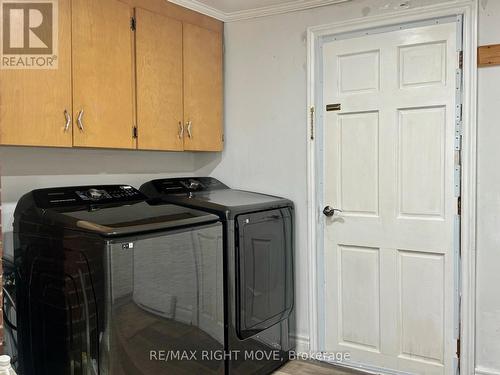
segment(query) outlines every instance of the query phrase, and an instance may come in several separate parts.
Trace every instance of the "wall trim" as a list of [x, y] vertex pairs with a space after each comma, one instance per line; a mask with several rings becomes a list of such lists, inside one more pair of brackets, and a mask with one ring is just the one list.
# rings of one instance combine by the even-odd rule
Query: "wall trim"
[[292, 340], [295, 344], [295, 352], [300, 353], [308, 353], [310, 350], [310, 342], [308, 337], [303, 335], [292, 335], [291, 338]]
[[481, 367], [477, 367], [475, 371], [475, 375], [500, 375], [500, 372], [497, 370], [492, 369], [479, 366]]
[[[412, 22], [441, 17], [463, 15], [464, 84], [463, 113], [463, 124], [462, 205], [461, 236], [461, 311], [461, 348], [460, 369], [463, 374], [482, 374], [475, 371], [475, 320], [476, 280], [476, 193], [477, 149], [477, 63], [476, 59], [477, 41], [477, 18], [478, 0], [454, 0], [437, 4], [411, 9], [395, 11], [385, 14], [360, 18], [308, 28], [307, 61], [307, 131], [308, 229], [309, 289], [309, 322], [311, 351], [321, 351], [320, 342], [323, 315], [318, 306], [322, 297], [318, 291], [321, 287], [318, 277], [321, 271], [317, 263], [320, 242], [323, 234], [320, 230], [320, 211], [322, 202], [317, 197], [318, 187], [317, 154], [322, 145], [311, 139], [312, 133], [310, 121], [316, 122], [317, 110], [312, 116], [309, 109], [315, 106], [316, 94], [317, 45], [321, 37], [331, 35]], [[483, 375], [500, 375], [487, 373]]]
[[268, 16], [292, 12], [348, 2], [353, 0], [294, 0], [281, 4], [233, 12], [224, 12], [212, 7], [208, 6], [197, 0], [167, 0], [173, 3], [206, 15], [217, 19], [224, 22], [231, 22]]
[[208, 16], [217, 19], [221, 21], [226, 22], [227, 13], [222, 12], [212, 7], [206, 5], [196, 0], [164, 0], [172, 3]]

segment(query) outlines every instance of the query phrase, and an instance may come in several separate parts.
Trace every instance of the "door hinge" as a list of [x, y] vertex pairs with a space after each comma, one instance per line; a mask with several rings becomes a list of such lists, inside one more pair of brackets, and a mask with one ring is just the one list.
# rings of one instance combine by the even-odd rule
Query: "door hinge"
[[461, 213], [461, 198], [460, 195], [457, 199], [457, 215], [459, 215], [460, 217]]
[[314, 120], [315, 108], [316, 107], [312, 106], [310, 108], [310, 140], [314, 140], [315, 135], [314, 132]]
[[132, 31], [135, 31], [136, 29], [136, 19], [135, 17], [131, 17], [130, 23], [130, 27]]
[[459, 69], [463, 69], [463, 51], [459, 51], [459, 57], [458, 55], [459, 62], [458, 60]]
[[134, 126], [133, 129], [133, 138], [136, 139], [138, 138], [138, 130], [137, 126]]
[[456, 342], [457, 345], [456, 350], [457, 358], [460, 359], [461, 343], [461, 341], [459, 337]]

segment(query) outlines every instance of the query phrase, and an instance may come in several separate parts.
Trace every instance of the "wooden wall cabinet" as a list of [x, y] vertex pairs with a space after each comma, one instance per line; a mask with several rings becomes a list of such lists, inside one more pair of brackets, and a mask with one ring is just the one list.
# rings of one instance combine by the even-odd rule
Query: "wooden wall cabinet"
[[184, 24], [184, 44], [183, 48], [184, 66], [184, 114], [186, 125], [185, 149], [195, 151], [221, 151], [223, 147], [222, 112], [223, 105], [222, 54], [222, 39], [219, 33], [191, 24]]
[[137, 8], [135, 14], [137, 27], [136, 32], [136, 60], [138, 148], [145, 150], [169, 150], [176, 151], [183, 150], [183, 91], [182, 22], [145, 10]]
[[[0, 145], [113, 148], [180, 151], [184, 150], [205, 151], [220, 151], [223, 147], [222, 116], [222, 41], [223, 23], [162, 0], [59, 0], [59, 68], [55, 70], [0, 70]], [[131, 28], [132, 16], [137, 29]]]
[[71, 0], [60, 0], [58, 5], [59, 11], [59, 41], [58, 70], [0, 70], [0, 145], [16, 145], [66, 147], [72, 147], [72, 128], [70, 118], [72, 114], [71, 54]]
[[73, 0], [72, 22], [73, 24], [72, 43], [73, 61], [73, 102], [75, 125], [73, 136], [73, 146], [79, 147], [136, 148], [136, 141], [133, 135], [134, 117], [133, 70], [133, 38], [130, 23], [132, 12], [128, 5], [117, 0]]
[[222, 36], [219, 32], [189, 23], [183, 22], [138, 8], [135, 13], [137, 26], [136, 33], [136, 59], [138, 126], [138, 149], [161, 150], [221, 151], [223, 147], [222, 114]]

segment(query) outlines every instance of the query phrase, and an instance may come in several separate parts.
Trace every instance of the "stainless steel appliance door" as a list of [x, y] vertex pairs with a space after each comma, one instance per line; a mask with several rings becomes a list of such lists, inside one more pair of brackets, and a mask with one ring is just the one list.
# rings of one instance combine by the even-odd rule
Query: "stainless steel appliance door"
[[291, 208], [282, 209], [238, 215], [236, 219], [237, 240], [236, 265], [236, 327], [238, 338], [243, 339], [251, 337], [288, 318], [293, 306], [293, 224]]
[[124, 239], [109, 244], [108, 311], [106, 319], [106, 333], [102, 339], [102, 361], [107, 363], [103, 365], [113, 375], [153, 375], [183, 373], [222, 374], [224, 369], [223, 354], [224, 331], [223, 300], [223, 259], [222, 226], [218, 223], [141, 237]]

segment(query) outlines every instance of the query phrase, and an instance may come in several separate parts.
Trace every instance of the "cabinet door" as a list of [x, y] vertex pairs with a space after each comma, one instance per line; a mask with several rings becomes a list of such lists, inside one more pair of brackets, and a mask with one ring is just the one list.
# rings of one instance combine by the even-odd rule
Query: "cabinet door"
[[135, 148], [136, 143], [133, 137], [134, 116], [132, 46], [132, 32], [130, 26], [132, 11], [128, 5], [116, 0], [73, 0], [73, 72], [75, 125], [74, 134], [74, 145], [81, 147]]
[[14, 70], [0, 70], [0, 144], [7, 145], [49, 146], [72, 147], [72, 132], [71, 123], [66, 127], [67, 118], [64, 111], [69, 117], [72, 113], [71, 102], [71, 15], [70, 0], [58, 0], [58, 68], [53, 70], [30, 70], [26, 69]]
[[221, 151], [223, 147], [222, 114], [222, 97], [223, 93], [222, 84], [222, 34], [190, 24], [185, 23], [183, 31], [184, 35], [183, 53], [184, 57], [184, 116], [186, 124], [185, 149], [199, 151]]
[[182, 32], [182, 22], [141, 9], [136, 9], [137, 28], [136, 33], [136, 63], [137, 85], [138, 145], [138, 149], [163, 150], [183, 150], [183, 131], [182, 127], [183, 115], [183, 99]]

